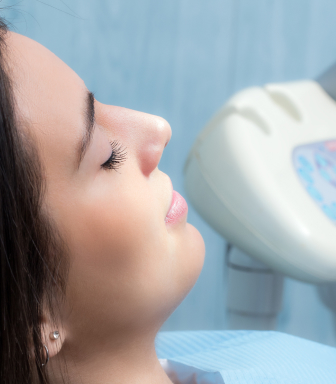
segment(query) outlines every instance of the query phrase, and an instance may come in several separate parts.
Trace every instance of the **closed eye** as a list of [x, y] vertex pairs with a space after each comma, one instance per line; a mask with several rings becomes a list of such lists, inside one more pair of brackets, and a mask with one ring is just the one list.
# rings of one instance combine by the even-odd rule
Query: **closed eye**
[[109, 144], [111, 144], [112, 151], [110, 156], [108, 160], [100, 166], [104, 169], [112, 170], [110, 169], [112, 169], [116, 170], [120, 168], [122, 164], [126, 161], [127, 157], [126, 147], [125, 149], [118, 141], [113, 141]]

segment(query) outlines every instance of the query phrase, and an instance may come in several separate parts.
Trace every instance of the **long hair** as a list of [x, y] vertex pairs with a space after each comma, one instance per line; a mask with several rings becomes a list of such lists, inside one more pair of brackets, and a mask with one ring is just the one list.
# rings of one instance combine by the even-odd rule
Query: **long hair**
[[42, 366], [46, 358], [42, 338], [41, 322], [46, 310], [54, 320], [57, 315], [57, 298], [61, 297], [65, 287], [65, 248], [55, 226], [41, 208], [45, 189], [43, 171], [33, 139], [20, 127], [12, 84], [6, 54], [6, 35], [8, 29], [4, 21], [0, 18], [0, 380], [1, 384], [20, 384], [38, 382], [42, 384], [48, 384], [47, 372]]

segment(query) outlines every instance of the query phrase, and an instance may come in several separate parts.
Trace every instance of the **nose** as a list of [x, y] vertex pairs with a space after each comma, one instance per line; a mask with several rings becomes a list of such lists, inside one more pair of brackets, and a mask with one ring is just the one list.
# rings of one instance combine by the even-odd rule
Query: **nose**
[[96, 109], [96, 122], [105, 128], [112, 139], [117, 138], [126, 149], [128, 156], [134, 156], [142, 173], [148, 177], [157, 166], [161, 158], [163, 150], [168, 143], [171, 137], [171, 128], [168, 122], [161, 117], [121, 107], [111, 106], [107, 106], [100, 104]]
[[139, 139], [140, 146], [138, 145], [136, 149], [139, 166], [145, 176], [149, 176], [153, 170], [157, 167], [165, 147], [168, 143], [171, 137], [171, 128], [168, 122], [164, 119], [158, 116], [149, 115], [143, 116], [144, 120], [141, 129], [142, 133]]

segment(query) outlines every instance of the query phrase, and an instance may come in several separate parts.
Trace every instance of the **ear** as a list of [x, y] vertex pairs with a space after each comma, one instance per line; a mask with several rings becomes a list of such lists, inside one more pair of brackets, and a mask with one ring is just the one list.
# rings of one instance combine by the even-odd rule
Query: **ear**
[[49, 354], [50, 359], [55, 356], [59, 353], [63, 345], [65, 338], [64, 330], [60, 327], [55, 325], [49, 318], [44, 318], [42, 322], [42, 328], [41, 326], [42, 334], [42, 339], [43, 343], [47, 346]]

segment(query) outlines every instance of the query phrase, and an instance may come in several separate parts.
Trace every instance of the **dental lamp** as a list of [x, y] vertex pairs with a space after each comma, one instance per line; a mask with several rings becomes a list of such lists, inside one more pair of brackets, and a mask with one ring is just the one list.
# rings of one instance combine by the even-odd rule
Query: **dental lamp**
[[266, 85], [243, 90], [235, 95], [225, 104], [200, 133], [191, 150], [185, 165], [185, 188], [190, 201], [199, 213], [229, 243], [226, 259], [228, 267], [228, 292], [227, 305], [229, 317], [229, 329], [274, 329], [277, 315], [281, 308], [284, 275], [306, 282], [318, 284], [320, 296], [325, 304], [336, 311], [336, 271], [336, 64], [318, 79]]

